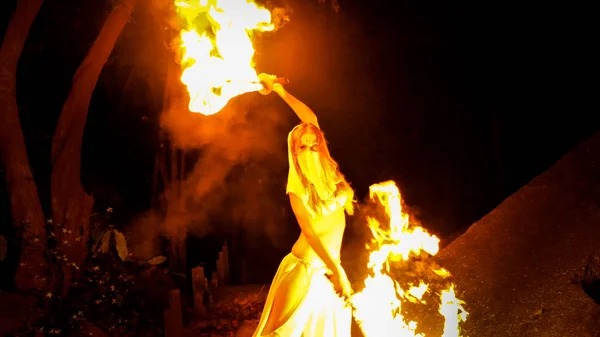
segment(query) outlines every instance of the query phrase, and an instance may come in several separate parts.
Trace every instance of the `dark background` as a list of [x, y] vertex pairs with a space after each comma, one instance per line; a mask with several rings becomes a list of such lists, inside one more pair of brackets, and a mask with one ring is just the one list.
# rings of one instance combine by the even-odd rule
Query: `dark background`
[[[301, 0], [285, 3], [294, 9], [290, 23], [277, 32], [257, 38], [257, 70], [291, 78], [288, 90], [315, 110], [326, 133], [331, 151], [362, 200], [368, 193], [368, 185], [389, 179], [396, 180], [410, 208], [428, 229], [449, 240], [474, 222], [535, 176], [548, 168], [572, 147], [599, 128], [597, 111], [583, 103], [587, 91], [575, 76], [585, 75], [582, 59], [587, 46], [582, 35], [592, 23], [585, 20], [584, 9], [502, 3], [437, 1], [341, 1], [341, 11], [336, 14], [329, 4]], [[151, 206], [151, 182], [157, 142], [167, 60], [170, 56], [153, 21], [151, 6], [139, 6], [124, 31], [99, 80], [90, 107], [84, 139], [82, 179], [87, 190], [95, 194], [97, 210], [115, 207], [113, 223], [123, 227]], [[48, 205], [51, 137], [74, 72], [86, 54], [111, 8], [110, 1], [46, 1], [37, 17], [20, 60], [17, 83], [18, 101], [31, 164], [47, 214]], [[280, 223], [278, 242], [255, 225], [237, 224], [245, 233], [251, 231], [262, 241], [246, 244], [255, 248], [255, 256], [270, 256], [265, 271], [273, 271], [280, 257], [289, 250], [298, 232], [284, 193], [286, 172], [285, 135], [298, 121], [284, 103], [252, 92], [246, 98], [252, 101], [253, 125], [260, 132], [259, 120], [275, 110], [284, 116], [281, 125], [264, 136], [282, 139], [278, 148], [267, 156], [241, 160], [228, 176], [229, 182], [253, 184], [258, 171], [274, 185], [258, 196], [287, 207], [288, 223]], [[9, 202], [3, 177], [0, 181], [1, 232], [11, 235]], [[3, 1], [1, 22], [2, 35], [16, 1]], [[244, 175], [253, 165], [262, 167], [249, 178]], [[266, 282], [273, 276], [271, 272], [263, 274]]]

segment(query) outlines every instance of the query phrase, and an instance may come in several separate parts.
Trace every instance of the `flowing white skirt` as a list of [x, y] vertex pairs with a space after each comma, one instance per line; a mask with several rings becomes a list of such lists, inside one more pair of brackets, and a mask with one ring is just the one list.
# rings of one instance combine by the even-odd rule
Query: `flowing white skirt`
[[[260, 320], [257, 328], [252, 337], [350, 337], [351, 331], [352, 314], [351, 310], [334, 290], [333, 285], [326, 275], [327, 267], [322, 264], [318, 265], [299, 258], [290, 252], [282, 261], [272, 282]], [[269, 316], [280, 282], [300, 263], [304, 264], [307, 268], [309, 281], [302, 299], [284, 324], [268, 335], [261, 335]]]

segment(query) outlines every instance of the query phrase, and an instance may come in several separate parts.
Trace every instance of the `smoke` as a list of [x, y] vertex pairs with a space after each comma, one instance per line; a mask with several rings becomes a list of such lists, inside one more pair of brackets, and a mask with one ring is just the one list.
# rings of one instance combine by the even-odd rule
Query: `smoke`
[[126, 228], [126, 233], [128, 246], [132, 255], [141, 259], [148, 260], [154, 257], [162, 254], [160, 247], [159, 237], [159, 233], [158, 229], [161, 228], [162, 220], [160, 214], [154, 210], [150, 210], [133, 219]]
[[[167, 97], [161, 119], [161, 126], [169, 140], [164, 142], [163, 163], [158, 165], [169, 168], [160, 207], [140, 216], [130, 224], [128, 236], [134, 248], [132, 252], [137, 257], [150, 258], [160, 254], [160, 235], [168, 238], [183, 239], [186, 235], [203, 236], [211, 234], [229, 235], [241, 229], [247, 237], [268, 237], [274, 247], [285, 247], [286, 204], [285, 185], [287, 177], [286, 137], [288, 130], [288, 117], [293, 116], [277, 108], [276, 101], [278, 97], [250, 93], [233, 99], [223, 110], [211, 117], [189, 112], [187, 108], [187, 93], [184, 87], [175, 81], [167, 81]], [[172, 162], [176, 172], [171, 176]], [[174, 149], [175, 159], [170, 158]]]
[[[160, 236], [183, 239], [186, 235], [204, 236], [210, 233], [229, 234], [240, 229], [248, 236], [262, 237], [266, 234], [275, 247], [284, 246], [285, 224], [289, 216], [286, 212], [288, 201], [285, 192], [287, 173], [286, 138], [293, 115], [283, 110], [284, 104], [275, 95], [263, 96], [257, 93], [251, 93], [233, 98], [223, 110], [214, 115], [208, 116], [190, 112], [188, 108], [189, 96], [180, 79], [181, 69], [175, 62], [179, 57], [173, 41], [163, 41], [164, 46], [173, 50], [162, 60], [168, 63], [160, 121], [160, 125], [166, 136], [161, 150], [164, 154], [157, 164], [162, 172], [162, 198], [154, 210], [141, 215], [130, 224], [129, 229], [134, 255], [149, 258], [160, 252]], [[164, 27], [160, 39], [175, 40], [181, 25], [175, 14], [173, 2], [154, 0], [143, 6], [157, 26]], [[269, 5], [277, 30], [289, 22], [290, 10]]]
[[286, 201], [284, 190], [287, 168], [285, 119], [281, 116], [287, 116], [273, 106], [274, 97], [250, 93], [232, 99], [222, 111], [210, 116], [192, 113], [187, 108], [189, 98], [184, 86], [178, 80], [178, 69], [172, 67], [165, 92], [165, 110], [162, 115], [161, 126], [166, 131], [173, 147], [184, 153], [187, 167], [177, 181], [171, 184], [165, 194], [166, 214], [164, 232], [169, 238], [187, 233], [200, 236], [210, 233], [229, 234], [241, 226], [246, 233], [268, 233], [275, 245], [281, 241], [283, 216], [282, 209]]

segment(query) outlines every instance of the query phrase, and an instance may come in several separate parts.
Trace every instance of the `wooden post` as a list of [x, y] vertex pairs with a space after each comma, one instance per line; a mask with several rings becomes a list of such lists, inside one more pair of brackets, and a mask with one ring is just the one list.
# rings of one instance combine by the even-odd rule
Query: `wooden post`
[[208, 285], [208, 281], [205, 276], [204, 269], [201, 265], [192, 269], [193, 290], [194, 310], [197, 316], [204, 317], [209, 312], [205, 304], [205, 294], [207, 290]]
[[217, 271], [213, 271], [212, 274], [212, 279], [211, 281], [213, 288], [216, 288], [220, 286], [219, 273]]
[[165, 337], [178, 337], [183, 336], [183, 323], [181, 306], [180, 289], [174, 289], [169, 291], [169, 295], [170, 307], [164, 311], [164, 325]]
[[220, 253], [219, 251], [219, 257], [216, 264], [217, 266], [217, 271], [219, 284], [227, 285], [229, 281], [229, 262], [228, 260], [229, 256], [227, 242], [226, 240]]
[[229, 262], [229, 284], [247, 284], [246, 266], [245, 265], [248, 258], [247, 253], [249, 253], [245, 247], [245, 232], [242, 228], [238, 228], [227, 242]]
[[229, 250], [227, 240], [225, 240], [222, 250], [222, 255], [223, 263], [222, 261], [223, 269], [223, 283], [224, 285], [228, 285], [230, 280], [230, 276], [229, 257]]

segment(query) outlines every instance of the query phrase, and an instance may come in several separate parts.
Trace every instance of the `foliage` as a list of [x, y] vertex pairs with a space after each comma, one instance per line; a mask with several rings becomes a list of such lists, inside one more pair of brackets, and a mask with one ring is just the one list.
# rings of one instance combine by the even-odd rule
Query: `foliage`
[[[148, 261], [138, 260], [129, 255], [125, 236], [111, 225], [99, 221], [93, 223], [89, 245], [90, 253], [81, 266], [69, 263], [78, 273], [78, 280], [67, 295], [63, 297], [50, 291], [43, 294], [35, 294], [43, 312], [38, 319], [33, 319], [22, 329], [23, 333], [41, 332], [47, 335], [59, 335], [66, 331], [86, 330], [90, 323], [111, 334], [122, 336], [132, 336], [144, 331], [144, 335], [161, 335], [163, 311], [168, 304], [168, 290], [175, 287], [166, 268], [160, 266], [167, 259], [163, 256], [157, 256]], [[60, 249], [61, 245], [52, 244], [48, 246], [48, 255], [67, 263]], [[53, 233], [54, 223], [48, 219], [49, 233]], [[112, 209], [108, 208], [105, 220], [109, 219]], [[57, 282], [57, 278], [49, 277], [48, 282]], [[53, 235], [49, 234], [49, 240], [53, 240]], [[50, 283], [48, 289], [54, 289]]]
[[97, 251], [106, 254], [110, 253], [111, 247], [111, 242], [114, 238], [114, 246], [116, 249], [118, 256], [122, 262], [125, 262], [129, 255], [126, 240], [123, 234], [117, 230], [112, 228], [110, 228], [102, 232], [97, 243], [93, 248]]

